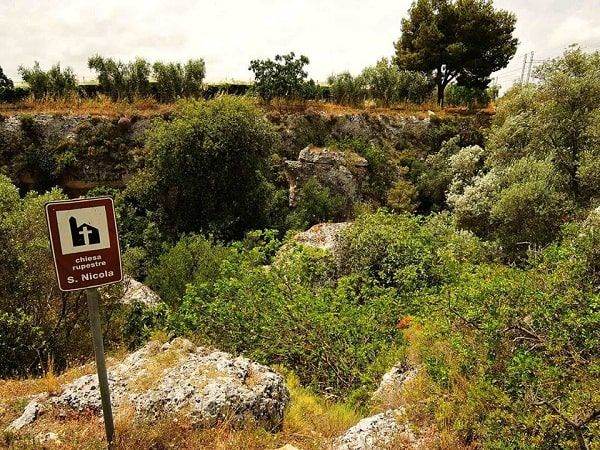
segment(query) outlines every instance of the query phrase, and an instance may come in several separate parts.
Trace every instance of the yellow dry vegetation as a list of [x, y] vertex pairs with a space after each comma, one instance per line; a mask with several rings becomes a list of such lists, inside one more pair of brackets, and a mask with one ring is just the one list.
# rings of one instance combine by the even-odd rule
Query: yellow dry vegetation
[[[175, 107], [175, 103], [161, 103], [152, 98], [138, 98], [131, 102], [123, 101], [114, 101], [102, 94], [94, 98], [73, 98], [34, 100], [29, 98], [15, 103], [0, 103], [0, 116], [8, 116], [22, 114], [43, 114], [67, 116], [80, 115], [117, 117], [153, 117], [171, 113]], [[388, 107], [379, 107], [368, 104], [358, 107], [314, 100], [298, 101], [275, 99], [268, 105], [260, 104], [257, 99], [256, 104], [267, 111], [275, 111], [287, 113], [302, 112], [308, 110], [322, 112], [332, 115], [342, 115], [362, 113], [373, 114], [381, 114], [393, 116], [412, 116], [420, 118], [428, 118], [432, 113], [441, 118], [448, 115], [471, 115], [479, 112], [493, 115], [496, 109], [492, 106], [483, 110], [474, 111], [459, 107], [448, 107], [442, 108], [434, 103], [425, 103], [421, 104], [405, 103]]]
[[[329, 447], [333, 439], [360, 420], [360, 414], [350, 406], [334, 402], [318, 396], [301, 386], [297, 376], [280, 368], [286, 375], [286, 382], [292, 396], [281, 431], [272, 432], [251, 424], [242, 429], [234, 429], [227, 422], [206, 430], [195, 429], [189, 418], [181, 414], [169, 416], [155, 423], [135, 421], [133, 408], [125, 406], [114, 412], [118, 450], [169, 448], [185, 450], [200, 449], [223, 450], [242, 450], [275, 449], [289, 443], [302, 450], [319, 450]], [[0, 433], [0, 448], [8, 448], [12, 450], [40, 450], [40, 443], [35, 441], [35, 436], [50, 432], [57, 433], [60, 443], [47, 442], [43, 448], [64, 450], [105, 449], [103, 424], [92, 412], [64, 414], [64, 411], [48, 410], [26, 431], [14, 434]], [[4, 428], [21, 413], [30, 395], [43, 392], [48, 380], [40, 379], [0, 381], [0, 408], [9, 408], [5, 411], [0, 410], [0, 428]], [[87, 373], [93, 373], [95, 367], [91, 364], [82, 369], [73, 369], [55, 378], [59, 386]], [[177, 358], [178, 352], [162, 352], [154, 361], [153, 375], [171, 363], [170, 358]]]

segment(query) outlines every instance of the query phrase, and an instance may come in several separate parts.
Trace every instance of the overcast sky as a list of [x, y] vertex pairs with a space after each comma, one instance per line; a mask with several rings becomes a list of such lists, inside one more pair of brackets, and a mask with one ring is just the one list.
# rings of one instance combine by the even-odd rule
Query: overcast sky
[[[11, 78], [18, 80], [17, 67], [22, 64], [30, 67], [35, 59], [45, 68], [58, 61], [63, 65], [72, 66], [79, 77], [93, 78], [94, 74], [87, 67], [87, 58], [96, 53], [126, 60], [139, 56], [149, 60], [178, 61], [201, 57], [206, 61], [208, 82], [230, 79], [249, 80], [252, 72], [247, 71], [250, 59], [271, 57], [278, 53], [293, 51], [310, 57], [309, 76], [324, 81], [331, 73], [349, 70], [356, 74], [364, 67], [393, 54], [393, 43], [399, 36], [401, 19], [406, 13], [412, 0], [198, 0], [59, 0], [0, 0], [0, 65]], [[597, 0], [495, 0], [495, 6], [516, 12], [518, 20], [516, 33], [521, 42], [515, 58], [509, 67], [498, 74], [502, 85], [519, 76], [524, 52], [536, 51], [535, 59], [556, 56], [569, 44], [577, 42], [589, 49], [600, 49], [600, 8]]]

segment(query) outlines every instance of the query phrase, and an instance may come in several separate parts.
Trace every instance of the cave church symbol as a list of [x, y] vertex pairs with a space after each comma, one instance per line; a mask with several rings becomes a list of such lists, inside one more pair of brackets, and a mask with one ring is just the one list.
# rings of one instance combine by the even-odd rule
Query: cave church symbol
[[73, 247], [88, 245], [99, 244], [100, 242], [100, 234], [98, 229], [86, 223], [82, 223], [81, 225], [77, 226], [77, 219], [72, 216], [69, 219], [70, 230], [73, 244]]

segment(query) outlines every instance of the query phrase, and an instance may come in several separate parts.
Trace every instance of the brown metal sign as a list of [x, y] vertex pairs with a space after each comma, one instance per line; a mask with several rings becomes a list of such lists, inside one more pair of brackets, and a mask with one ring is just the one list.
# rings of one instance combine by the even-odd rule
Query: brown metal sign
[[46, 215], [54, 261], [60, 291], [70, 291], [101, 286], [111, 284], [122, 280], [121, 257], [114, 208], [113, 200], [108, 197], [50, 202], [46, 204]]

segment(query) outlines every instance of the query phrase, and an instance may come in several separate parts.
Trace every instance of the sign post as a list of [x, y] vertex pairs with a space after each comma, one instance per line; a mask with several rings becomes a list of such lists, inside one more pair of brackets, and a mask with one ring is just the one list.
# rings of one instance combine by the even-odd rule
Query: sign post
[[122, 281], [122, 273], [120, 252], [113, 201], [108, 197], [51, 202], [46, 204], [46, 215], [54, 263], [60, 291], [72, 291], [85, 289], [87, 298], [91, 328], [106, 435], [109, 449], [114, 449], [114, 428], [107, 371], [106, 367], [99, 312], [99, 297], [98, 287]]

